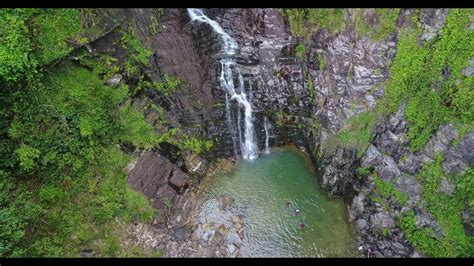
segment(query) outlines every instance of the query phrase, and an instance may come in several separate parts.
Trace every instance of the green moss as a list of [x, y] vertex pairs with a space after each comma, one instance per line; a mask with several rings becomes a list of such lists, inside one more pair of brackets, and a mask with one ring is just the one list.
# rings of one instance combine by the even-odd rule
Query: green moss
[[283, 111], [278, 111], [275, 113], [276, 117], [276, 124], [279, 126], [284, 126], [285, 124], [285, 115]]
[[183, 145], [182, 145], [185, 150], [190, 150], [195, 153], [200, 154], [211, 149], [213, 146], [213, 141], [211, 140], [206, 140], [190, 137], [186, 137], [183, 141]]
[[32, 58], [30, 54], [32, 47], [29, 37], [30, 32], [27, 26], [27, 21], [31, 13], [24, 9], [17, 9], [13, 10], [9, 9], [2, 9], [0, 12], [0, 61], [2, 62], [0, 65], [0, 78], [1, 78], [7, 81], [16, 81], [26, 73], [26, 72], [35, 67], [36, 62]]
[[160, 137], [160, 143], [165, 141], [169, 143], [173, 144], [177, 146], [182, 150], [189, 150], [195, 153], [200, 154], [204, 152], [209, 151], [213, 146], [213, 140], [207, 140], [198, 138], [181, 133], [179, 128], [172, 128], [163, 133]]
[[307, 14], [308, 20], [313, 28], [319, 28], [327, 30], [332, 33], [339, 32], [343, 31], [345, 27], [344, 17], [345, 9], [334, 9], [330, 8], [324, 9], [315, 9], [311, 8], [307, 10]]
[[40, 210], [39, 206], [32, 201], [33, 193], [28, 192], [26, 188], [16, 180], [10, 177], [7, 173], [0, 170], [0, 221], [0, 232], [2, 232], [2, 236], [0, 239], [0, 257], [21, 256], [24, 254], [24, 250], [20, 245], [27, 232], [30, 223], [34, 222]]
[[39, 158], [40, 152], [39, 150], [32, 147], [27, 146], [23, 146], [19, 148], [15, 151], [15, 152], [19, 158], [21, 170], [22, 169], [25, 171], [30, 171], [34, 169], [36, 165], [36, 160]]
[[296, 57], [298, 57], [301, 61], [305, 61], [306, 57], [306, 55], [307, 51], [305, 46], [302, 42], [295, 47], [295, 53]]
[[364, 167], [360, 167], [357, 169], [357, 173], [361, 178], [364, 177], [365, 177], [373, 172], [372, 169]]
[[313, 83], [313, 79], [311, 75], [308, 72], [307, 79], [307, 85], [308, 83], [307, 87], [310, 98], [313, 100], [315, 99], [315, 95], [316, 93], [315, 88]]
[[311, 132], [313, 136], [314, 137], [318, 136], [318, 131], [321, 126], [321, 124], [319, 120], [315, 117], [313, 117], [311, 121]]
[[163, 76], [163, 81], [153, 83], [152, 88], [162, 93], [167, 96], [174, 92], [183, 85], [182, 81], [169, 75], [165, 73]]
[[397, 220], [397, 224], [404, 232], [407, 238], [411, 244], [415, 246], [418, 251], [430, 255], [430, 250], [436, 250], [439, 244], [438, 240], [434, 236], [434, 231], [430, 228], [418, 228], [416, 225], [416, 217], [414, 211], [409, 211], [407, 215], [404, 216]]
[[153, 10], [153, 14], [151, 17], [151, 22], [149, 26], [149, 30], [152, 35], [155, 35], [161, 32], [162, 31], [159, 27], [159, 23], [161, 19], [164, 14], [164, 9], [162, 8], [157, 8]]
[[35, 43], [34, 55], [41, 64], [49, 64], [56, 60], [62, 58], [74, 49], [66, 42], [69, 41], [80, 43], [79, 34], [81, 31], [80, 12], [76, 9], [47, 9], [33, 17], [32, 24]]
[[[422, 193], [427, 209], [433, 216], [442, 229], [443, 235], [440, 239], [435, 239], [432, 230], [420, 229], [415, 226], [415, 218], [413, 213], [410, 213], [401, 219], [401, 226], [404, 230], [409, 241], [416, 246], [418, 250], [429, 256], [438, 257], [473, 257], [474, 237], [466, 235], [462, 221], [461, 213], [464, 208], [474, 208], [474, 168], [472, 167], [464, 173], [453, 175], [445, 175], [441, 167], [442, 157], [439, 155], [434, 164], [424, 166], [418, 177], [423, 183], [423, 189]], [[450, 196], [440, 191], [440, 183], [443, 177], [456, 184], [456, 189], [453, 195]]]
[[390, 207], [386, 200], [387, 199], [384, 199], [380, 196], [370, 196], [370, 199], [372, 202], [380, 204], [384, 210], [390, 210]]
[[316, 32], [320, 29], [324, 29], [332, 33], [339, 32], [345, 29], [344, 15], [345, 9], [314, 9], [310, 8], [308, 9], [285, 9], [281, 11], [287, 19], [289, 23], [292, 34], [297, 37], [306, 37]]
[[383, 197], [387, 199], [392, 196], [402, 205], [400, 206], [405, 206], [408, 201], [408, 197], [405, 193], [401, 192], [394, 187], [393, 184], [388, 181], [384, 181], [379, 177], [375, 175], [374, 174], [374, 179], [378, 193]]
[[127, 76], [132, 77], [138, 75], [140, 66], [150, 66], [150, 58], [153, 53], [151, 49], [143, 47], [143, 46], [140, 40], [135, 34], [133, 28], [129, 28], [131, 30], [122, 32], [122, 44], [123, 48], [127, 51], [127, 60], [124, 65]]
[[324, 55], [325, 54], [322, 54], [318, 53], [317, 55], [317, 59], [319, 63], [319, 70], [321, 71], [325, 70], [326, 64], [326, 59]]
[[368, 10], [355, 10], [355, 19], [356, 31], [358, 35], [368, 37], [376, 41], [381, 41], [386, 38], [387, 38], [389, 34], [393, 33], [396, 27], [396, 24], [400, 11], [399, 9], [376, 8], [373, 15], [375, 17], [376, 23], [372, 26], [367, 24], [365, 20]]
[[291, 31], [294, 36], [299, 37], [304, 36], [308, 34], [308, 30], [306, 26], [305, 25], [305, 10], [301, 9], [284, 9], [282, 12], [287, 18], [289, 22], [290, 28]]
[[329, 142], [333, 145], [338, 145], [345, 147], [349, 147], [357, 149], [359, 158], [365, 151], [372, 137], [371, 131], [376, 117], [374, 113], [370, 111], [367, 111], [350, 117], [348, 121], [348, 125], [332, 138]]

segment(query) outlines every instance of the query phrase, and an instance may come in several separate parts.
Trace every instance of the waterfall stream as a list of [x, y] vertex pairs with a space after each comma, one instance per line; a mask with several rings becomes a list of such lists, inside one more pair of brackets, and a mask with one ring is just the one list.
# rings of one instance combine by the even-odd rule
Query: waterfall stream
[[[188, 13], [192, 21], [198, 21], [210, 25], [213, 29], [223, 40], [223, 49], [226, 56], [220, 60], [221, 70], [219, 81], [226, 94], [226, 117], [229, 129], [234, 145], [234, 151], [237, 155], [236, 148], [236, 140], [235, 127], [232, 120], [230, 105], [233, 99], [237, 102], [238, 114], [237, 128], [239, 132], [240, 153], [243, 158], [247, 160], [255, 160], [258, 156], [258, 148], [256, 142], [252, 114], [252, 108], [245, 91], [244, 80], [233, 57], [238, 46], [235, 40], [223, 30], [217, 22], [209, 18], [199, 9], [188, 8]], [[238, 77], [239, 83], [239, 93], [236, 92], [233, 77], [235, 73]], [[243, 139], [242, 136], [241, 115], [240, 108], [244, 109], [244, 130]]]

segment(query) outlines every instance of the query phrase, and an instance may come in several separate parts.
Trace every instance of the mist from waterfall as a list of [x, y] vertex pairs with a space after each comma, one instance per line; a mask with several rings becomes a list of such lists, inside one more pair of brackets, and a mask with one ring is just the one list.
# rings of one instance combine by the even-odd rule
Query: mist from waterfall
[[[245, 85], [244, 80], [233, 56], [238, 47], [236, 41], [222, 29], [217, 22], [208, 18], [200, 9], [188, 8], [188, 13], [192, 21], [198, 21], [210, 25], [217, 34], [222, 38], [223, 44], [223, 50], [226, 56], [220, 60], [221, 67], [221, 71], [219, 79], [221, 87], [223, 88], [226, 94], [226, 117], [229, 129], [234, 145], [234, 151], [237, 155], [236, 148], [236, 141], [235, 126], [233, 125], [230, 106], [233, 99], [237, 102], [238, 113], [237, 130], [239, 130], [239, 139], [241, 155], [244, 159], [253, 160], [258, 157], [258, 148], [256, 141], [252, 115], [252, 108], [245, 91]], [[236, 92], [233, 78], [234, 74], [237, 74], [239, 82], [239, 93]], [[240, 109], [244, 108], [244, 133], [242, 138], [241, 114]]]

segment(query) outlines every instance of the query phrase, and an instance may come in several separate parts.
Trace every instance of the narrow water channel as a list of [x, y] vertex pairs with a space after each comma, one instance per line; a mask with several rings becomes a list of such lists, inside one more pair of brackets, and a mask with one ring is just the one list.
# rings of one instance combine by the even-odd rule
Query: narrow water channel
[[[198, 218], [201, 222], [231, 224], [233, 216], [240, 215], [244, 222], [244, 236], [242, 249], [246, 256], [257, 257], [341, 257], [356, 256], [355, 242], [351, 227], [348, 221], [343, 203], [340, 199], [329, 197], [319, 186], [312, 170], [309, 160], [303, 156], [294, 148], [280, 148], [253, 161], [241, 161], [230, 173], [216, 177], [210, 184], [209, 193]], [[224, 211], [219, 208], [219, 198], [223, 195], [233, 198], [234, 202], [228, 210]]]

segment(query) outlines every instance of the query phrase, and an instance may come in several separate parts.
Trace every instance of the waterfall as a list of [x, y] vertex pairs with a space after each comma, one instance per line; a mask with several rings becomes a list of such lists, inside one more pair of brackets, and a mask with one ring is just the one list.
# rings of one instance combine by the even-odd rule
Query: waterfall
[[[233, 56], [238, 47], [236, 41], [222, 29], [217, 22], [209, 18], [199, 9], [188, 8], [188, 13], [192, 21], [198, 21], [210, 25], [213, 29], [223, 40], [223, 49], [226, 56], [220, 60], [221, 70], [219, 81], [221, 86], [225, 92], [226, 96], [226, 116], [229, 129], [234, 145], [234, 151], [236, 154], [235, 128], [233, 125], [230, 113], [230, 105], [232, 100], [237, 101], [238, 115], [237, 128], [239, 131], [239, 139], [241, 155], [244, 159], [251, 160], [257, 159], [258, 149], [255, 138], [254, 128], [252, 114], [252, 108], [245, 92], [244, 81]], [[239, 81], [239, 94], [235, 90], [233, 76], [233, 69], [237, 69], [237, 73]], [[241, 127], [240, 108], [244, 108], [244, 134], [242, 139]], [[230, 95], [230, 101], [227, 99]]]
[[270, 153], [269, 142], [269, 123], [267, 118], [265, 115], [264, 119], [264, 123], [265, 137], [265, 153], [268, 154]]
[[233, 143], [233, 147], [234, 153], [236, 157], [238, 156], [237, 151], [237, 146], [236, 141], [235, 130], [232, 123], [231, 116], [230, 106], [228, 94], [226, 92], [225, 96], [226, 102], [226, 119], [231, 136]]

